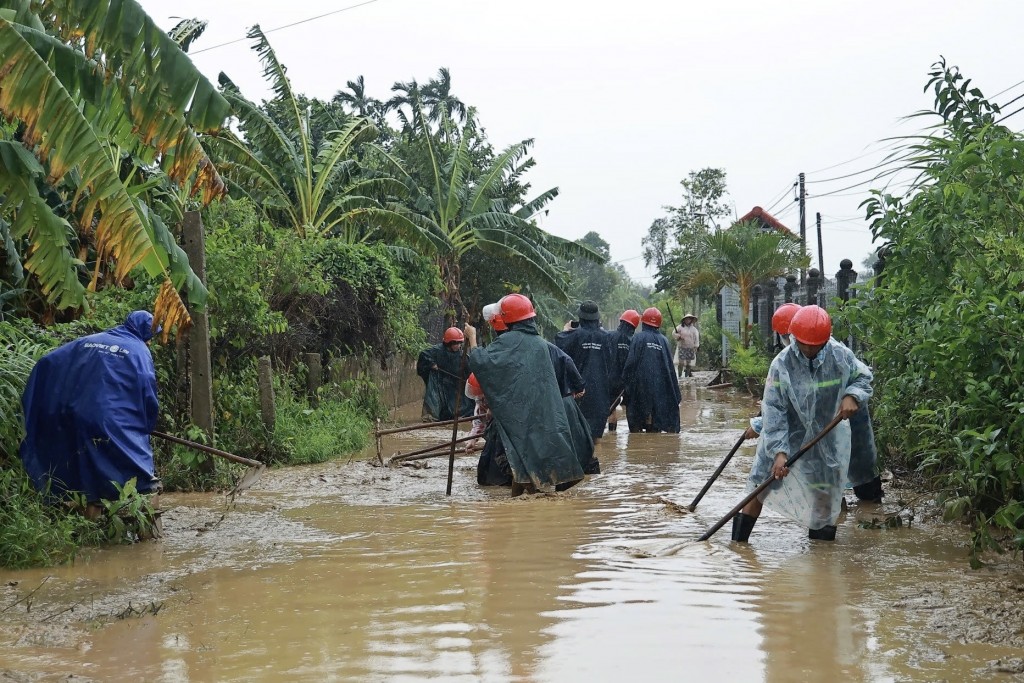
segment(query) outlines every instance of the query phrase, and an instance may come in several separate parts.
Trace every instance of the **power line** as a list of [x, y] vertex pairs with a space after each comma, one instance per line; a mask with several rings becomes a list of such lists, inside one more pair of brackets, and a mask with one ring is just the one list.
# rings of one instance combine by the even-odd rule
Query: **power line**
[[858, 182], [858, 183], [834, 190], [828, 192], [810, 195], [818, 198], [827, 196], [838, 195], [839, 193], [869, 184], [888, 176], [894, 175], [901, 172], [906, 169], [900, 168], [887, 170], [886, 171], [864, 181]]
[[[833, 165], [807, 172], [808, 175], [811, 175], [843, 166], [853, 162], [879, 153], [879, 151], [871, 151], [850, 159]], [[887, 151], [887, 149], [882, 149], [881, 152]]]
[[782, 200], [786, 198], [796, 183], [795, 182], [792, 184], [787, 186], [773, 203], [769, 207], [765, 209], [765, 212], [770, 213]]
[[892, 164], [903, 161], [912, 156], [913, 151], [907, 151], [906, 153], [863, 170], [830, 178], [811, 180], [806, 180], [807, 184], [822, 183], [845, 179], [880, 169]]
[[998, 92], [991, 96], [993, 98], [997, 97], [1002, 94], [1019, 86], [1024, 84], [1024, 80], [1022, 80]]
[[[360, 3], [335, 10], [319, 15], [311, 17], [263, 31], [264, 35], [289, 28], [323, 18], [336, 14], [378, 2], [380, 0], [367, 0]], [[205, 52], [248, 40], [247, 36], [187, 53], [191, 56], [200, 54]]]
[[640, 254], [635, 256], [617, 260], [611, 261], [611, 263], [623, 263], [628, 261], [632, 261], [637, 259], [644, 258], [644, 254]]
[[1022, 111], [1024, 111], [1024, 107], [1021, 107], [1011, 113], [1004, 116], [995, 121], [996, 124], [1000, 123]]

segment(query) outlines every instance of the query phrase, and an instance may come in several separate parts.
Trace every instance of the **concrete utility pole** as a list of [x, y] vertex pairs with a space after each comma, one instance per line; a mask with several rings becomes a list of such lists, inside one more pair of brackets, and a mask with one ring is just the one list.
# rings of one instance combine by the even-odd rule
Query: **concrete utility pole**
[[820, 212], [816, 212], [817, 239], [818, 243], [818, 260], [819, 262], [818, 267], [820, 272], [824, 273], [823, 251], [822, 232], [822, 221]]
[[[806, 252], [806, 203], [805, 180], [805, 175], [802, 171], [798, 176], [798, 191], [799, 213], [799, 224], [801, 246], [804, 254]], [[804, 284], [806, 276], [806, 271], [802, 267], [800, 275], [800, 284]]]
[[[206, 434], [210, 444], [214, 443], [215, 430], [214, 425], [211, 355], [209, 337], [209, 319], [206, 311], [198, 311], [189, 305], [189, 313], [194, 324], [189, 332], [187, 352], [190, 370], [190, 415], [192, 423], [201, 428]], [[202, 283], [206, 285], [205, 240], [203, 226], [199, 211], [186, 211], [183, 216], [182, 229], [183, 236], [182, 245], [193, 271]], [[213, 459], [209, 458], [201, 465], [204, 472], [213, 472]]]

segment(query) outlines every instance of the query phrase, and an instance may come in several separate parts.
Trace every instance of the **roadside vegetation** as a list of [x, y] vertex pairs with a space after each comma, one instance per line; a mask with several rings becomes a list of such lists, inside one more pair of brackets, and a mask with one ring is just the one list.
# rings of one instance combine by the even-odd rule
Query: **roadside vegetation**
[[[147, 535], [148, 503], [129, 486], [91, 522], [67, 505], [53, 505], [28, 482], [17, 453], [22, 434], [20, 395], [36, 359], [66, 341], [119, 324], [135, 308], [153, 311], [165, 334], [152, 346], [162, 401], [158, 429], [200, 442], [210, 439], [190, 418], [187, 379], [175, 341], [190, 322], [189, 310], [209, 313], [217, 447], [278, 465], [320, 462], [357, 452], [367, 445], [374, 420], [388, 413], [378, 385], [360, 376], [331, 374], [332, 362], [384, 367], [404, 364], [446, 325], [479, 315], [479, 308], [509, 291], [524, 291], [545, 304], [550, 332], [581, 295], [576, 276], [590, 265], [613, 281], [618, 303], [643, 308], [647, 292], [609, 265], [600, 240], [570, 242], [541, 230], [533, 219], [557, 197], [557, 187], [533, 193], [527, 180], [532, 139], [495, 146], [486, 136], [479, 112], [456, 96], [447, 68], [426, 81], [396, 81], [388, 99], [374, 99], [359, 75], [325, 102], [296, 92], [269, 40], [256, 25], [248, 34], [273, 96], [259, 103], [245, 96], [225, 73], [211, 83], [192, 64], [187, 51], [206, 24], [190, 18], [164, 31], [132, 0], [120, 4], [114, 18], [103, 7], [61, 0], [42, 7], [24, 0], [3, 0], [0, 11], [0, 193], [0, 566], [46, 565], [71, 560], [80, 546], [132, 540]], [[167, 490], [225, 490], [238, 475], [237, 466], [168, 443], [154, 443], [157, 470]], [[199, 210], [206, 235], [206, 283], [199, 280], [180, 245], [183, 216]], [[271, 357], [277, 419], [269, 429], [260, 415], [257, 358]], [[325, 378], [314, 402], [306, 393], [306, 353], [321, 354]]]
[[929, 126], [927, 134], [906, 143], [907, 166], [920, 172], [912, 186], [900, 194], [877, 191], [864, 203], [876, 238], [884, 243], [884, 269], [869, 298], [848, 309], [855, 332], [869, 343], [868, 356], [875, 369], [876, 396], [872, 405], [890, 467], [921, 473], [942, 496], [947, 518], [965, 520], [973, 530], [974, 562], [981, 551], [1024, 547], [1024, 356], [1021, 352], [1024, 312], [1024, 136], [1000, 124], [1001, 112], [955, 68], [938, 62], [926, 86], [935, 93], [934, 111], [918, 114]]
[[[105, 5], [68, 1], [0, 0], [0, 427], [0, 565], [20, 567], [68, 562], [82, 545], [130, 541], [146, 533], [151, 511], [130, 485], [92, 521], [34, 491], [20, 465], [21, 393], [35, 360], [65, 341], [120, 324], [132, 309], [153, 310], [164, 336], [152, 347], [161, 393], [159, 429], [200, 442], [209, 438], [191, 422], [186, 376], [175, 340], [190, 325], [190, 311], [206, 310], [210, 318], [217, 447], [278, 465], [320, 462], [359, 451], [367, 444], [373, 421], [388, 412], [377, 384], [330, 374], [334, 361], [391, 368], [436, 339], [445, 325], [478, 319], [480, 307], [513, 290], [533, 297], [544, 333], [558, 331], [582, 299], [594, 299], [612, 328], [623, 309], [660, 306], [666, 334], [685, 311], [698, 314], [703, 335], [700, 364], [715, 367], [722, 354], [713, 298], [724, 283], [740, 283], [743, 302], [755, 282], [799, 269], [808, 262], [786, 235], [767, 235], [748, 225], [727, 226], [725, 170], [704, 168], [683, 179], [683, 203], [655, 221], [643, 241], [645, 261], [659, 270], [654, 291], [631, 280], [595, 231], [574, 242], [547, 233], [535, 221], [558, 197], [558, 187], [535, 190], [528, 181], [533, 140], [490, 141], [480, 112], [457, 96], [447, 68], [425, 81], [396, 81], [388, 99], [374, 99], [360, 75], [323, 101], [296, 92], [270, 42], [257, 25], [248, 34], [273, 96], [257, 104], [223, 74], [212, 84], [193, 66], [187, 51], [206, 25], [190, 18], [164, 31], [132, 0], [119, 3], [120, 17], [107, 17]], [[939, 64], [928, 83], [936, 93], [935, 127], [906, 148], [921, 177], [902, 197], [877, 192], [865, 203], [877, 237], [887, 243], [884, 276], [869, 296], [835, 316], [864, 340], [878, 379], [875, 414], [890, 466], [922, 472], [944, 497], [948, 516], [971, 522], [977, 551], [1024, 544], [1024, 473], [1021, 320], [1024, 139], [998, 123], [999, 111], [953, 69]], [[237, 471], [223, 461], [162, 443], [156, 445], [157, 468], [169, 490], [229, 489]], [[206, 283], [196, 275], [180, 245], [183, 217], [200, 211], [206, 237]], [[256, 364], [261, 356], [272, 359], [277, 419], [272, 429], [261, 419]], [[744, 328], [733, 363], [741, 376], [762, 376], [771, 351], [750, 343]], [[322, 355], [325, 384], [312, 402], [305, 389], [306, 353]]]

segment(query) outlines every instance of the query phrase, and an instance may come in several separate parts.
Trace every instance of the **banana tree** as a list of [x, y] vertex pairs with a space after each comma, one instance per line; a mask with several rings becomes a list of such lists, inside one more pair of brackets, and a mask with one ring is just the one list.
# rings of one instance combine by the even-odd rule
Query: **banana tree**
[[584, 245], [551, 235], [538, 227], [533, 219], [558, 195], [558, 188], [552, 188], [527, 201], [519, 202], [509, 199], [508, 186], [520, 187], [520, 175], [534, 163], [528, 156], [530, 140], [514, 144], [494, 156], [482, 167], [474, 164], [470, 151], [474, 140], [479, 141], [472, 109], [462, 130], [451, 131], [451, 119], [443, 120], [443, 140], [452, 140], [451, 144], [441, 143], [430, 131], [420, 106], [416, 102], [413, 119], [420, 122], [415, 132], [416, 140], [426, 147], [429, 167], [422, 185], [405, 170], [400, 162], [384, 149], [376, 147], [377, 153], [391, 164], [408, 184], [418, 221], [432, 234], [440, 235], [446, 247], [438, 251], [437, 260], [444, 287], [443, 297], [449, 318], [464, 310], [460, 294], [463, 258], [470, 250], [478, 250], [500, 259], [535, 289], [545, 290], [563, 301], [568, 300], [567, 258], [583, 258], [603, 263], [604, 258]]
[[273, 223], [289, 227], [302, 237], [333, 237], [352, 243], [374, 239], [401, 240], [431, 254], [444, 242], [406, 217], [396, 199], [407, 191], [404, 184], [392, 178], [367, 172], [353, 156], [356, 146], [377, 138], [377, 130], [368, 118], [352, 117], [342, 122], [340, 128], [329, 132], [317, 150], [310, 135], [310, 112], [301, 106], [282, 65], [260, 28], [256, 25], [248, 33], [264, 66], [264, 75], [272, 87], [288, 127], [283, 127], [267, 110], [246, 99], [226, 74], [219, 75], [222, 91], [237, 118], [242, 137], [226, 132], [209, 141], [209, 145], [233, 191], [252, 198]]
[[[746, 312], [749, 307], [750, 298], [754, 285], [767, 279], [780, 276], [804, 267], [809, 263], [809, 258], [798, 240], [782, 233], [763, 231], [760, 226], [752, 222], [736, 223], [728, 229], [710, 233], [702, 238], [703, 244], [702, 250], [706, 259], [699, 269], [690, 274], [690, 280], [684, 287], [691, 290], [703, 285], [712, 284], [718, 288], [735, 283], [739, 289], [740, 311]], [[741, 329], [743, 348], [749, 347], [749, 329], [745, 323]]]
[[218, 131], [230, 110], [227, 102], [199, 72], [178, 45], [159, 28], [134, 0], [85, 3], [72, 0], [51, 0], [43, 4], [20, 0], [0, 0], [0, 114], [17, 125], [13, 135], [0, 136], [0, 219], [8, 225], [4, 240], [7, 252], [16, 251], [25, 270], [34, 278], [47, 302], [59, 309], [86, 307], [85, 290], [123, 281], [136, 267], [163, 281], [153, 312], [166, 335], [191, 323], [179, 291], [187, 291], [191, 303], [203, 305], [207, 294], [171, 234], [120, 175], [124, 154], [139, 164], [160, 168], [170, 181], [210, 201], [222, 195], [226, 188], [199, 140], [198, 133]]

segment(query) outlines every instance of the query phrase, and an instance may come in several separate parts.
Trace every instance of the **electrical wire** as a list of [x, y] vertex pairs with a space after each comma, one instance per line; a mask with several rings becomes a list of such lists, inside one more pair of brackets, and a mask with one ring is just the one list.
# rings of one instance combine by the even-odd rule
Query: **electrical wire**
[[848, 160], [833, 165], [807, 172], [807, 175], [811, 175], [825, 171], [834, 169], [879, 153], [880, 150], [882, 152], [889, 151], [889, 147], [884, 149], [868, 152]]
[[766, 207], [765, 212], [769, 213], [782, 201], [787, 197], [789, 193], [792, 189], [797, 183], [796, 181], [791, 185], [787, 186], [774, 202], [767, 208]]
[[1024, 84], [1024, 80], [1022, 80], [992, 95], [992, 98], [998, 97], [1000, 95], [1021, 85]]
[[[319, 15], [300, 20], [292, 23], [265, 30], [263, 33], [267, 34], [296, 26], [343, 12], [365, 6], [380, 1], [378, 0], [367, 0], [360, 3], [335, 10]], [[230, 45], [248, 40], [248, 36], [218, 44], [198, 50], [187, 53], [192, 56]]]
[[899, 173], [906, 169], [900, 168], [895, 169], [891, 169], [883, 173], [880, 173], [873, 177], [855, 184], [827, 192], [815, 194], [808, 194], [808, 196], [821, 197], [833, 196], [846, 191], [870, 184], [882, 178]]
[[908, 151], [903, 154], [863, 170], [839, 176], [835, 176], [830, 178], [805, 180], [805, 184], [812, 184], [832, 182], [839, 180], [846, 179], [880, 169], [898, 162], [902, 162], [912, 156], [913, 151]]

